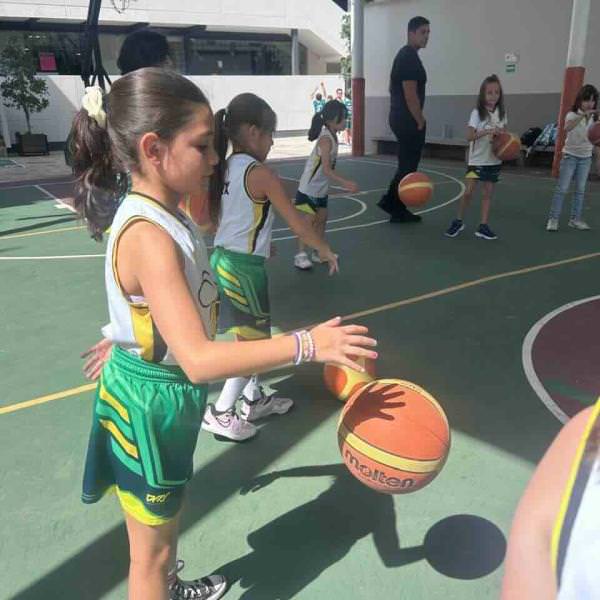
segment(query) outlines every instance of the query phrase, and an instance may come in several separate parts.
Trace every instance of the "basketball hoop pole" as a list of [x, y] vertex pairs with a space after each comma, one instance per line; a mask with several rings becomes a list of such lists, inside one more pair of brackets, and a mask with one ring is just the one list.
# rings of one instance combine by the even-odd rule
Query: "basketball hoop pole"
[[564, 130], [564, 121], [567, 113], [573, 104], [576, 96], [584, 82], [585, 72], [584, 62], [591, 0], [573, 0], [568, 54], [558, 119], [558, 131], [553, 162], [552, 174], [558, 176], [560, 162], [566, 134]]
[[364, 57], [363, 53], [364, 43], [364, 13], [363, 0], [351, 0], [351, 25], [352, 29], [351, 40], [352, 70], [352, 156], [364, 156], [365, 150], [364, 136], [365, 130], [365, 90], [364, 67]]
[[101, 54], [98, 35], [98, 28], [99, 16], [102, 0], [90, 0], [85, 28], [85, 34], [83, 39], [82, 58], [82, 71], [81, 76], [86, 87], [93, 85], [97, 82], [100, 87], [105, 91], [105, 79], [110, 85], [110, 79], [102, 64]]

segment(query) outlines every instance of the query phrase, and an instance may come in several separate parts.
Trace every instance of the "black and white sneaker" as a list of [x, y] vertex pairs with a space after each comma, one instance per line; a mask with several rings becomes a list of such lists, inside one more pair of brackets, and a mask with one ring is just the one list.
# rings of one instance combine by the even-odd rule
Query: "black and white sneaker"
[[189, 581], [183, 581], [177, 575], [184, 567], [184, 561], [177, 560], [176, 567], [169, 575], [169, 600], [217, 600], [223, 596], [227, 589], [227, 581], [222, 575], [212, 575]]
[[241, 417], [247, 421], [255, 421], [273, 414], [281, 415], [286, 413], [293, 407], [293, 400], [289, 398], [285, 398], [279, 397], [274, 394], [266, 394], [261, 386], [259, 386], [260, 397], [252, 402], [244, 396], [240, 408]]
[[480, 224], [474, 235], [479, 238], [490, 240], [497, 240], [497, 235], [491, 230], [487, 224]]
[[464, 222], [460, 219], [454, 219], [451, 223], [448, 229], [446, 230], [445, 235], [452, 238], [457, 236], [460, 232], [464, 230]]

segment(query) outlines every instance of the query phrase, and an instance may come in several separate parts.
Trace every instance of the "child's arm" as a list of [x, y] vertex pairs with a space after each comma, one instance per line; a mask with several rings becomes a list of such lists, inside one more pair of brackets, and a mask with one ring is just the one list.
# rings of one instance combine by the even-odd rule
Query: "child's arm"
[[505, 571], [501, 596], [502, 600], [548, 600], [556, 598], [556, 579], [552, 569], [551, 552], [551, 541], [553, 527], [560, 508], [561, 500], [569, 478], [576, 452], [592, 410], [591, 408], [581, 412], [571, 420], [559, 433], [537, 467], [518, 505], [510, 532], [505, 563]]
[[338, 271], [337, 258], [325, 240], [320, 237], [310, 223], [293, 205], [288, 197], [278, 176], [266, 166], [261, 165], [252, 169], [247, 178], [248, 191], [255, 198], [268, 198], [275, 208], [291, 229], [303, 242], [317, 250], [320, 256], [330, 264], [330, 275]]
[[357, 183], [351, 180], [348, 180], [337, 174], [336, 174], [331, 165], [330, 155], [332, 147], [332, 143], [330, 139], [326, 137], [322, 137], [318, 143], [322, 164], [324, 174], [331, 180], [338, 182], [343, 187], [351, 193], [356, 193], [359, 189]]
[[[163, 229], [152, 223], [142, 221], [133, 224], [122, 234], [117, 255], [117, 266], [120, 281], [126, 292], [133, 295], [142, 294], [148, 303], [152, 318], [166, 343], [176, 356], [178, 363], [192, 382], [199, 383], [266, 371], [291, 363], [296, 355], [296, 336], [281, 336], [268, 340], [235, 342], [213, 341], [208, 338], [183, 271], [183, 259], [175, 242]], [[315, 361], [344, 364], [361, 371], [361, 369], [348, 355], [376, 358], [376, 352], [366, 349], [375, 345], [375, 341], [365, 336], [368, 332], [367, 328], [353, 325], [340, 326], [340, 319], [336, 318], [314, 328], [312, 334], [316, 350]]]

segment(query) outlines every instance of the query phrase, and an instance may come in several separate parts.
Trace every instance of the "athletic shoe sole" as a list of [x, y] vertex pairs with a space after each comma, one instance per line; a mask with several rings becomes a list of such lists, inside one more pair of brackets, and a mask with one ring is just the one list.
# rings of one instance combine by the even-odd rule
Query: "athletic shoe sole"
[[461, 226], [458, 230], [451, 234], [452, 233], [445, 232], [445, 234], [444, 234], [446, 237], [453, 238], [457, 236], [458, 234], [464, 230], [464, 225], [461, 225]]
[[269, 413], [254, 417], [250, 418], [246, 417], [240, 408], [240, 413], [243, 418], [249, 422], [257, 421], [268, 417], [272, 415], [281, 415], [286, 414], [295, 406], [293, 402], [290, 406], [283, 410], [279, 409], [270, 411]]
[[495, 237], [488, 236], [479, 232], [475, 232], [475, 234], [474, 235], [479, 238], [489, 240], [494, 240], [498, 239], [496, 235]]

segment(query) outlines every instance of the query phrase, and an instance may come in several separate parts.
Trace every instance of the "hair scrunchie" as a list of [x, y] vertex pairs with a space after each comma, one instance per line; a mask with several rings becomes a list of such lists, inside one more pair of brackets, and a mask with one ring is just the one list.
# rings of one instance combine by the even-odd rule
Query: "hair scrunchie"
[[106, 121], [107, 117], [103, 105], [103, 91], [99, 86], [85, 87], [85, 93], [82, 100], [82, 107], [87, 112], [89, 117], [95, 121], [102, 129], [106, 129]]

